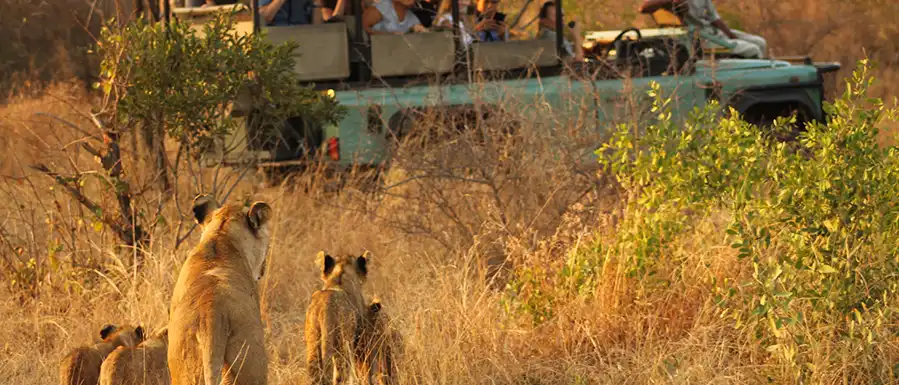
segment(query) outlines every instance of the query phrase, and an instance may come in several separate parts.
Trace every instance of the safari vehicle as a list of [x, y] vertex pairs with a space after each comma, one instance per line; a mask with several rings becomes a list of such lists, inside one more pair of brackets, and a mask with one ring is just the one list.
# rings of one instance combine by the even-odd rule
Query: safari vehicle
[[[674, 95], [673, 118], [682, 119], [689, 111], [714, 99], [733, 107], [747, 119], [759, 124], [795, 112], [800, 121], [823, 120], [823, 74], [839, 69], [839, 63], [815, 64], [810, 60], [754, 60], [706, 57], [708, 52], [727, 47], [712, 36], [689, 37], [699, 33], [681, 24], [679, 18], [661, 13], [655, 15], [661, 28], [647, 30], [633, 29], [592, 33], [586, 37], [601, 49], [582, 64], [567, 65], [562, 34], [555, 41], [535, 40], [475, 42], [466, 50], [457, 27], [452, 30], [400, 35], [366, 35], [360, 19], [350, 16], [337, 23], [269, 27], [262, 24], [254, 5], [242, 8], [238, 29], [256, 32], [264, 30], [268, 39], [278, 42], [290, 40], [298, 43], [295, 69], [302, 79], [332, 96], [350, 111], [339, 124], [316, 128], [299, 117], [284, 124], [294, 140], [278, 144], [250, 139], [255, 133], [237, 132], [225, 139], [206, 159], [209, 164], [254, 164], [260, 167], [284, 167], [302, 165], [317, 159], [336, 170], [346, 170], [353, 166], [379, 167], [390, 161], [392, 142], [409, 134], [419, 111], [469, 111], [477, 106], [496, 106], [496, 111], [504, 101], [513, 100], [521, 106], [514, 116], [548, 123], [572, 111], [591, 110], [597, 131], [609, 126], [628, 97], [644, 98], [652, 82], [658, 82], [664, 92]], [[235, 10], [228, 6], [196, 9], [173, 9], [173, 16], [202, 24], [211, 12]], [[533, 111], [533, 103], [551, 106], [557, 117]], [[557, 30], [563, 30], [562, 2], [557, 0]], [[361, 0], [352, 0], [353, 15], [361, 15]], [[452, 2], [453, 20], [459, 20], [459, 4]]]

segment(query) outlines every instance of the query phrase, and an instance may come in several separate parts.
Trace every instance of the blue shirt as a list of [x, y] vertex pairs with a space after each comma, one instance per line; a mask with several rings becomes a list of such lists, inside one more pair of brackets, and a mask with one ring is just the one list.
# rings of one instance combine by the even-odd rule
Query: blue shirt
[[[287, 25], [308, 24], [312, 24], [312, 14], [314, 7], [312, 0], [286, 0], [276, 13], [272, 21], [267, 25], [283, 26]], [[259, 0], [258, 3], [260, 7], [270, 4], [274, 0]]]

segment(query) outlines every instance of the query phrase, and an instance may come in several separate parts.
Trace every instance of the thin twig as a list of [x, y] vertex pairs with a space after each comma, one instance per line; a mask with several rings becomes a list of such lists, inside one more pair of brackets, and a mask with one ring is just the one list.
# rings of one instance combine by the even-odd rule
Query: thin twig
[[43, 112], [38, 112], [33, 115], [47, 117], [55, 120], [77, 131], [83, 135], [98, 142], [102, 142], [102, 138], [99, 137], [64, 119], [55, 115]]

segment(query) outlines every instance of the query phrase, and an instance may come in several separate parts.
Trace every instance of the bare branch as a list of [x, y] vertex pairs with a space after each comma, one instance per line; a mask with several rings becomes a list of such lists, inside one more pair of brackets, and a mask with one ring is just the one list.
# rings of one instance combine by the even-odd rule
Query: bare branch
[[55, 115], [47, 113], [42, 112], [38, 112], [33, 115], [47, 117], [57, 121], [77, 131], [81, 134], [89, 138], [99, 142], [103, 142], [101, 138], [64, 119]]
[[40, 172], [55, 180], [57, 184], [65, 189], [70, 196], [71, 196], [83, 206], [99, 217], [103, 223], [112, 229], [122, 240], [126, 240], [130, 238], [122, 226], [114, 219], [104, 212], [100, 206], [85, 196], [81, 190], [73, 185], [72, 181], [79, 179], [76, 177], [64, 177], [57, 173], [49, 169], [46, 165], [40, 164], [36, 164], [28, 166], [32, 169]]
[[524, 13], [527, 9], [533, 2], [535, 0], [526, 0], [524, 4], [522, 6], [519, 11], [509, 24], [508, 27], [510, 29], [515, 28], [523, 17]]
[[102, 158], [102, 154], [97, 150], [93, 147], [91, 146], [87, 143], [82, 143], [82, 148], [89, 153], [94, 156], [98, 158]]

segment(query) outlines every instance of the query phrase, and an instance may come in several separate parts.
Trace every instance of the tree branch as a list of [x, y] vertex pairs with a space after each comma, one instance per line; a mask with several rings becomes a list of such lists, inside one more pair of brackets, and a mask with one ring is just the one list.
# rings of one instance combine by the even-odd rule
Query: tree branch
[[113, 218], [104, 212], [100, 206], [85, 196], [80, 189], [74, 186], [72, 181], [79, 179], [76, 177], [64, 177], [49, 169], [46, 165], [40, 164], [35, 164], [28, 166], [32, 169], [40, 172], [53, 179], [57, 184], [65, 189], [67, 193], [82, 205], [100, 218], [102, 222], [113, 230], [119, 238], [129, 244], [132, 244], [132, 238], [128, 232]]
[[511, 29], [516, 27], [520, 21], [528, 7], [532, 4], [534, 0], [526, 0], [524, 4], [522, 6], [519, 11], [508, 25], [508, 28]]

